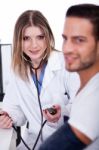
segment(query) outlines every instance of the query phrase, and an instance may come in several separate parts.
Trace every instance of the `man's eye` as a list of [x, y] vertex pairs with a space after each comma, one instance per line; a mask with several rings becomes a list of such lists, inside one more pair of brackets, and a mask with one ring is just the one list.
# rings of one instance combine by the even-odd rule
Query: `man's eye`
[[75, 42], [79, 43], [83, 43], [85, 40], [81, 38], [79, 38], [75, 40], [77, 41]]

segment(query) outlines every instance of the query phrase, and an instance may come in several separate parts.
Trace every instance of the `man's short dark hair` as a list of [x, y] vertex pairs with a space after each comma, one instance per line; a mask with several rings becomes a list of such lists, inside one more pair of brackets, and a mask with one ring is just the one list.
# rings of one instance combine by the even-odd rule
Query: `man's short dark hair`
[[97, 40], [99, 40], [99, 6], [98, 5], [90, 4], [77, 4], [79, 5], [74, 5], [69, 8], [66, 13], [66, 17], [76, 17], [88, 19], [93, 25], [93, 32], [96, 39]]

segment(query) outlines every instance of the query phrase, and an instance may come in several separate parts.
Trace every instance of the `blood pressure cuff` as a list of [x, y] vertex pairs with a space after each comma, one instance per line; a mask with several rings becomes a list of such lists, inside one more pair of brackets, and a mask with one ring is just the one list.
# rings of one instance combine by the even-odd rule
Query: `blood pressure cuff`
[[68, 123], [66, 121], [65, 124], [60, 128], [53, 134], [40, 146], [39, 150], [81, 150], [87, 146], [79, 140], [75, 135], [71, 129]]

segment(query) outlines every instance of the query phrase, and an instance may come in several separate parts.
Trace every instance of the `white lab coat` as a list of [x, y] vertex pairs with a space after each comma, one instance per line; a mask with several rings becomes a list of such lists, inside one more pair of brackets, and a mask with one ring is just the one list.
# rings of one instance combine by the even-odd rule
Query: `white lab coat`
[[[63, 93], [68, 92], [71, 96], [75, 95], [76, 92], [79, 86], [79, 79], [77, 75], [71, 75], [72, 73], [71, 74], [65, 70], [63, 54], [59, 52], [54, 51], [50, 56], [48, 63], [46, 67], [45, 74], [43, 80], [40, 97], [42, 108], [43, 109], [50, 107], [51, 107], [56, 104], [60, 104], [62, 108], [62, 113], [60, 120], [56, 123], [51, 123], [47, 122], [44, 127], [43, 130], [42, 135], [43, 133], [43, 139], [45, 139], [54, 132], [57, 128], [63, 124], [63, 117], [65, 112], [64, 109], [66, 105], [67, 105], [69, 101], [67, 97], [68, 96]], [[3, 102], [3, 109], [9, 113], [9, 114], [12, 118], [15, 124], [18, 126], [23, 125], [28, 119], [29, 124], [29, 128], [25, 135], [26, 140], [27, 144], [31, 147], [33, 147], [33, 143], [35, 143], [36, 138], [40, 129], [41, 121], [41, 117], [40, 110], [38, 102], [37, 94], [37, 90], [35, 86], [34, 82], [30, 74], [29, 77], [29, 82], [25, 82], [19, 78], [19, 77], [14, 74], [12, 74], [11, 79], [11, 81], [8, 86]], [[26, 149], [21, 147], [20, 150], [24, 150]]]

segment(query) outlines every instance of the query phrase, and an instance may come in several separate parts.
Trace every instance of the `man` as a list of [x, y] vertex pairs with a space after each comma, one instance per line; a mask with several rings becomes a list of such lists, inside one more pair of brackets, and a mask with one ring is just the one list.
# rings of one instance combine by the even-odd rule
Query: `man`
[[66, 16], [62, 37], [63, 35], [63, 51], [66, 65], [66, 69], [71, 72], [75, 71], [79, 74], [81, 82], [81, 85], [78, 91], [74, 100], [73, 101], [72, 107], [70, 113], [70, 117], [68, 121], [55, 133], [49, 138], [44, 143], [40, 148], [40, 150], [81, 150], [86, 147], [94, 141], [99, 135], [99, 115], [98, 117], [99, 111], [99, 6], [94, 5], [90, 4], [81, 4], [79, 5], [71, 6], [68, 10], [66, 14]]

